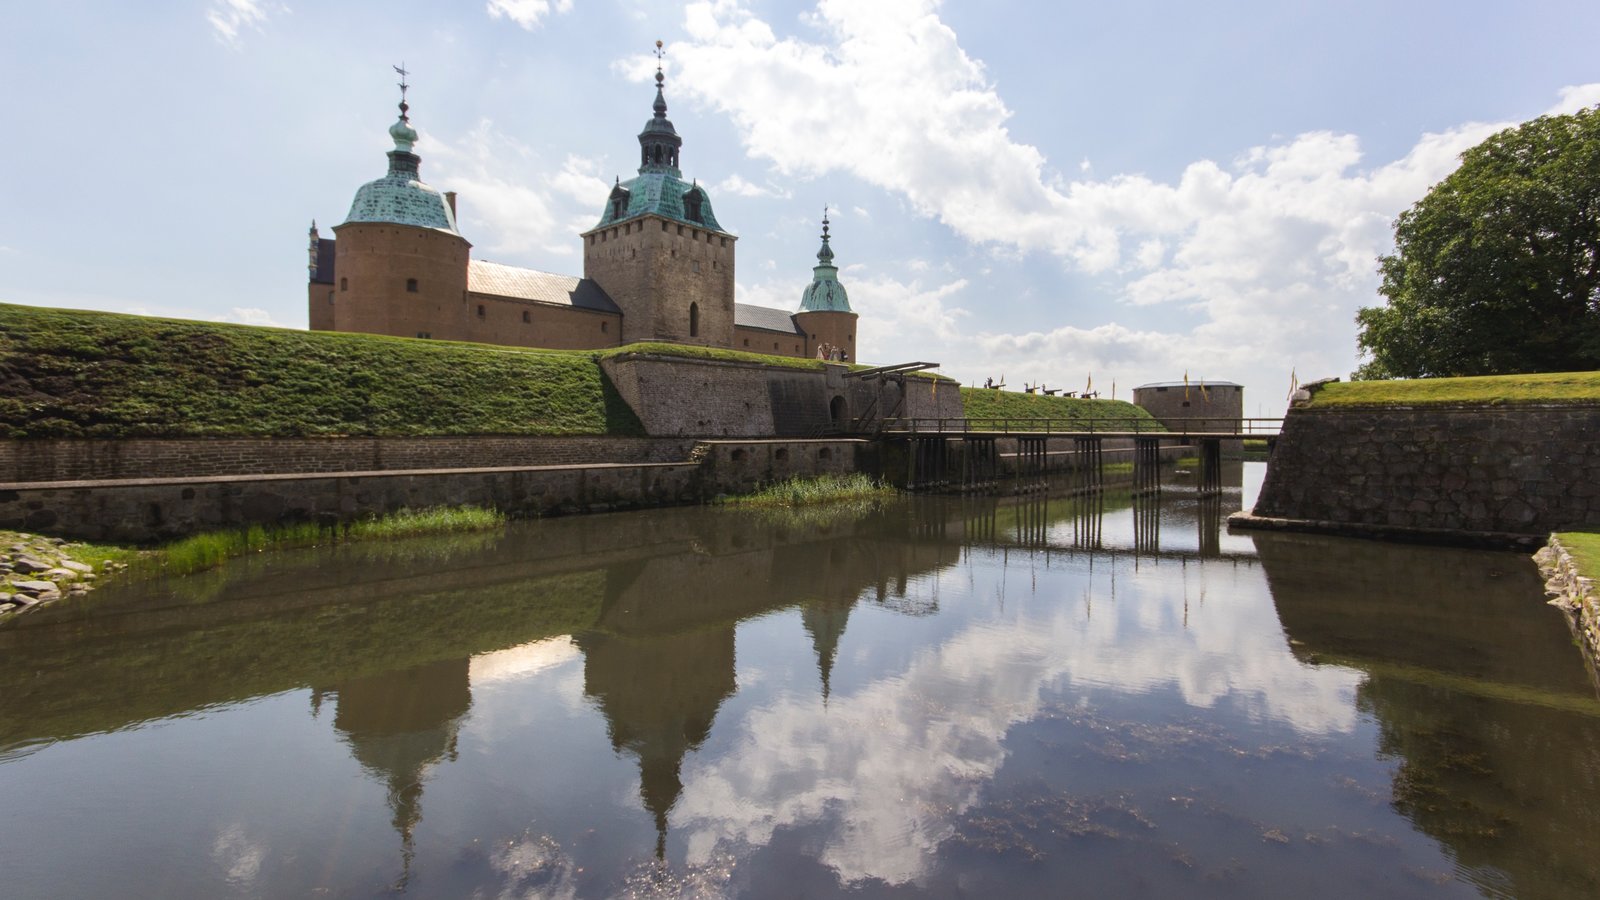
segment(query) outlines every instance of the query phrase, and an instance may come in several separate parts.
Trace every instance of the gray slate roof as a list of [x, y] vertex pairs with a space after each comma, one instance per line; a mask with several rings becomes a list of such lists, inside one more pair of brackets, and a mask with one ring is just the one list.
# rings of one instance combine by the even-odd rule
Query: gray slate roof
[[560, 275], [479, 260], [470, 260], [468, 272], [468, 290], [477, 293], [583, 309], [592, 311], [620, 314], [621, 310], [595, 281], [574, 276]]
[[735, 324], [739, 327], [747, 327], [793, 335], [804, 333], [793, 320], [791, 312], [779, 309], [735, 303]]

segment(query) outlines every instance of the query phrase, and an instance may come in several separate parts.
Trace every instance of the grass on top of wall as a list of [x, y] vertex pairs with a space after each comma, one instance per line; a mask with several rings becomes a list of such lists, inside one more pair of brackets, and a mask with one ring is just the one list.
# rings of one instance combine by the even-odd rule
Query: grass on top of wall
[[1576, 564], [1580, 574], [1591, 579], [1600, 579], [1600, 532], [1562, 532], [1555, 535]]
[[317, 332], [0, 304], [0, 435], [16, 438], [121, 438], [136, 437], [513, 434], [643, 434], [641, 423], [602, 373], [594, 353], [538, 350], [371, 335]]
[[[812, 358], [771, 355], [741, 350], [662, 342], [640, 342], [613, 348], [596, 351], [603, 359], [632, 354], [749, 363], [808, 371], [823, 371], [824, 361]], [[929, 371], [908, 373], [911, 378], [954, 383], [954, 379]], [[851, 362], [848, 367], [854, 372], [875, 367]]]
[[1600, 402], [1600, 372], [1578, 372], [1419, 379], [1340, 382], [1324, 385], [1315, 392], [1308, 408], [1377, 407], [1389, 406], [1563, 404]]
[[1134, 420], [1138, 421], [1138, 431], [1161, 431], [1165, 430], [1147, 411], [1127, 401], [1120, 400], [1071, 398], [993, 389], [962, 387], [961, 392], [967, 419], [1006, 418], [1045, 418], [1086, 423], [1096, 420], [1119, 420], [1102, 422], [1094, 426], [1100, 430], [1134, 430]]

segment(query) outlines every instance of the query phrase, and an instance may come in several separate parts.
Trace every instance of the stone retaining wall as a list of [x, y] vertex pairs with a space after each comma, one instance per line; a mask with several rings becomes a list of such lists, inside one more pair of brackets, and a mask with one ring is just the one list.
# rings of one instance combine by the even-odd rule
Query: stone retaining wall
[[700, 503], [720, 494], [742, 492], [775, 478], [855, 470], [861, 440], [709, 442], [692, 450], [690, 462], [433, 469], [65, 481], [0, 484], [0, 529], [36, 531], [77, 539], [122, 542], [144, 542], [233, 527], [307, 521], [333, 523], [410, 508], [471, 505], [495, 508], [515, 517]]
[[676, 438], [589, 436], [463, 436], [429, 437], [195, 438], [102, 440], [0, 440], [0, 482], [35, 482], [52, 481], [191, 477], [217, 475], [384, 471], [390, 470], [562, 465], [602, 462], [632, 463], [681, 461], [685, 459], [694, 441]]
[[1591, 662], [1600, 661], [1600, 598], [1593, 579], [1582, 575], [1574, 561], [1557, 536], [1551, 534], [1547, 545], [1533, 556], [1546, 580], [1547, 593], [1553, 598], [1550, 602], [1566, 611], [1573, 628], [1578, 635]]
[[1290, 409], [1272, 456], [1260, 495], [1252, 513], [1236, 515], [1230, 522], [1246, 527], [1275, 527], [1437, 543], [1486, 543], [1512, 546], [1538, 540], [1551, 532], [1600, 522], [1600, 406], [1471, 407], [1358, 409]]

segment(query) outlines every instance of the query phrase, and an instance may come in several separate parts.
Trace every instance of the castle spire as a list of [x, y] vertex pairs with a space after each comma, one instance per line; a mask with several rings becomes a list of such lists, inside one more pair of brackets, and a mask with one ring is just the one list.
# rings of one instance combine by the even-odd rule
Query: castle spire
[[641, 161], [640, 174], [665, 173], [681, 179], [679, 157], [682, 141], [671, 122], [667, 117], [667, 106], [664, 96], [664, 74], [662, 69], [663, 41], [656, 40], [656, 52], [658, 67], [655, 77], [657, 92], [653, 105], [653, 116], [645, 125], [638, 137], [641, 148]]
[[[389, 128], [389, 133], [395, 144], [395, 152], [411, 154], [418, 137], [417, 131], [409, 125], [409, 106], [406, 99], [406, 93], [409, 87], [405, 77], [410, 74], [402, 64], [392, 68], [402, 77], [398, 85], [401, 91], [401, 98], [398, 105], [399, 116], [395, 124]], [[417, 170], [414, 164], [409, 171], [414, 174]]]
[[830, 243], [828, 211], [825, 207], [821, 240], [821, 245], [818, 252], [813, 281], [802, 293], [801, 312], [829, 311], [834, 312], [851, 312], [846, 290], [837, 280], [838, 269], [834, 263], [834, 255]]

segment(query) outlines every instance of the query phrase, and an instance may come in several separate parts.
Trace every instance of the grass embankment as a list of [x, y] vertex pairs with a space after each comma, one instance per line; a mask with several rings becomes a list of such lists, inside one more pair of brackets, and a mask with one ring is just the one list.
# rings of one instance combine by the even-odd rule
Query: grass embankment
[[843, 474], [793, 478], [766, 486], [752, 493], [730, 497], [725, 502], [731, 505], [751, 507], [796, 507], [827, 503], [862, 500], [896, 496], [895, 489], [885, 485], [862, 473]]
[[1600, 580], [1600, 532], [1560, 532], [1557, 537], [1577, 566], [1581, 575], [1590, 578]]
[[1325, 385], [1317, 389], [1308, 407], [1319, 408], [1450, 405], [1499, 405], [1589, 403], [1600, 402], [1600, 372], [1576, 372], [1444, 378], [1341, 382]]
[[1165, 430], [1147, 411], [1127, 401], [1103, 399], [1084, 399], [978, 388], [962, 387], [961, 392], [967, 419], [1010, 419], [1043, 418], [1087, 423], [1096, 420], [1104, 420], [1093, 426], [1099, 430], [1134, 430], [1135, 422], [1140, 431], [1161, 431]]
[[636, 416], [605, 378], [593, 353], [546, 351], [368, 335], [312, 332], [0, 304], [0, 435], [16, 438], [121, 438], [132, 437], [505, 434], [641, 434]]

